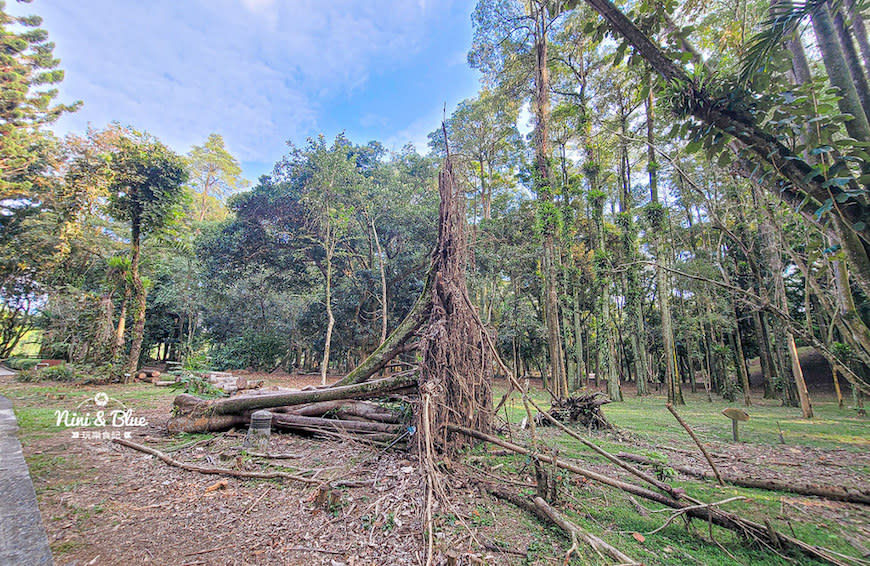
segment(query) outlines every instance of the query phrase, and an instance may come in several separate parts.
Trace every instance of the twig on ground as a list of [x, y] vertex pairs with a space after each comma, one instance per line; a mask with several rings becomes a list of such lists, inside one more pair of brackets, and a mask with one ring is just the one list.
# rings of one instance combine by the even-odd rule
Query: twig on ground
[[273, 454], [269, 453], [247, 452], [247, 455], [253, 457], [269, 459], [298, 459], [302, 457], [296, 454], [289, 453], [285, 453]]
[[219, 475], [225, 475], [235, 477], [255, 479], [286, 479], [303, 483], [321, 485], [325, 482], [311, 478], [279, 471], [263, 472], [254, 472], [235, 470], [224, 468], [199, 466], [179, 461], [158, 450], [124, 439], [113, 439], [113, 442], [156, 457], [168, 465], [186, 470], [204, 474]]
[[230, 545], [226, 545], [198, 551], [189, 553], [183, 555], [184, 557], [188, 557], [200, 555], [226, 549], [233, 548], [237, 545], [231, 543]]
[[328, 554], [333, 555], [340, 555], [345, 554], [348, 550], [336, 551], [311, 547], [294, 546], [296, 547], [284, 547], [283, 550], [290, 551], [297, 551], [312, 552]]
[[685, 507], [674, 511], [667, 509], [662, 509], [650, 511], [652, 513], [656, 513], [668, 511], [672, 513], [665, 522], [659, 527], [645, 534], [649, 536], [657, 533], [669, 526], [672, 521], [678, 517], [684, 515], [690, 511], [697, 509], [701, 509], [713, 507], [739, 500], [745, 500], [746, 498], [742, 496], [737, 496], [716, 502]]
[[243, 513], [243, 515], [247, 515], [249, 513], [255, 508], [258, 503], [268, 495], [272, 488], [270, 485], [263, 493], [263, 494], [258, 497]]

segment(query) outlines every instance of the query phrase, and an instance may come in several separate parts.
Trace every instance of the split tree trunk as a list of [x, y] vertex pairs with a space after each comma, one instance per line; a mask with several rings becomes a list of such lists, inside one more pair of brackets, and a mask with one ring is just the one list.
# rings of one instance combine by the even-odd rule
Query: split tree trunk
[[465, 205], [453, 174], [451, 159], [448, 155], [439, 177], [439, 190], [441, 197], [438, 243], [434, 252], [430, 275], [431, 287], [431, 307], [420, 347], [422, 354], [420, 378], [421, 410], [418, 414], [418, 430], [431, 432], [432, 438], [426, 439], [437, 450], [451, 454], [469, 442], [468, 437], [447, 432], [448, 425], [458, 425], [481, 431], [490, 431], [492, 416], [492, 396], [491, 387], [493, 371], [486, 332], [468, 296], [465, 275], [467, 244], [465, 234]]

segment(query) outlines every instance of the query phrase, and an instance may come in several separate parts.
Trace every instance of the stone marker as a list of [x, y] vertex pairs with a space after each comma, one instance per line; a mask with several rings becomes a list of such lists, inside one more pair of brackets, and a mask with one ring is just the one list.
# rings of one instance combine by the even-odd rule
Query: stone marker
[[739, 442], [738, 423], [748, 421], [750, 418], [748, 414], [743, 410], [738, 408], [727, 408], [722, 411], [723, 415], [732, 420], [732, 426], [733, 442]]

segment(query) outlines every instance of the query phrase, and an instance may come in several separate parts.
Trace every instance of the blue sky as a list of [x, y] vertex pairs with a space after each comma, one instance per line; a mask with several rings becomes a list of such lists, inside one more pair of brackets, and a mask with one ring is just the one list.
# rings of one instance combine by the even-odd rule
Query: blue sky
[[477, 93], [479, 76], [465, 63], [472, 36], [470, 16], [474, 0], [35, 0], [32, 4], [7, 3], [7, 11], [15, 15], [40, 14], [67, 76], [60, 86], [60, 102], [83, 101], [84, 105], [77, 113], [63, 117], [54, 128], [58, 134], [85, 132], [89, 124], [99, 129], [114, 121], [150, 132], [182, 154], [214, 132], [223, 135], [229, 150], [242, 162], [246, 177], [252, 180], [271, 170], [272, 164], [286, 152], [286, 140], [302, 145], [307, 137], [323, 133], [329, 139], [342, 130], [357, 144], [375, 139], [396, 150], [411, 141], [423, 153], [427, 134], [439, 126], [445, 102], [449, 114], [458, 102]]

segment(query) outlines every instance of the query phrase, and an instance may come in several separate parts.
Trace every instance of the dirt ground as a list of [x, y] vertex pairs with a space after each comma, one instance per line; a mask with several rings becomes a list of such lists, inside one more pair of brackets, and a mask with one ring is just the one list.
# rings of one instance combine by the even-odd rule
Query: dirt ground
[[[107, 441], [73, 438], [68, 430], [32, 437], [24, 446], [57, 566], [112, 564], [199, 565], [243, 565], [291, 564], [338, 566], [411, 565], [424, 564], [423, 520], [423, 478], [414, 452], [367, 447], [350, 440], [308, 438], [289, 434], [272, 436], [271, 452], [296, 456], [274, 461], [240, 455], [244, 432], [227, 432], [213, 438], [191, 437], [186, 444], [165, 432], [173, 396], [150, 398], [146, 408], [133, 407], [149, 424], [133, 430], [130, 440], [170, 452], [173, 458], [197, 464], [251, 470], [280, 469], [346, 485], [321, 498], [317, 486], [276, 480], [248, 480], [199, 474], [171, 467], [153, 457]], [[448, 462], [450, 507], [434, 509], [441, 525], [434, 544], [443, 554], [454, 552], [459, 564], [550, 564], [553, 559], [529, 560], [533, 541], [527, 525], [528, 517], [509, 505], [496, 504], [481, 492], [473, 480], [492, 480], [500, 471], [476, 467], [473, 457], [468, 465]], [[866, 488], [866, 475], [855, 472], [855, 465], [870, 470], [870, 453], [850, 454], [850, 467], [839, 466], [840, 451], [777, 446], [773, 447], [722, 444], [711, 446], [723, 473], [807, 480]], [[858, 549], [868, 546], [870, 513], [860, 506], [801, 497], [782, 499], [789, 513], [832, 517], [854, 524], [854, 544]], [[317, 376], [264, 376], [270, 384], [298, 387], [317, 383]], [[672, 463], [702, 468], [705, 463], [692, 453], [678, 450], [668, 454]], [[530, 476], [512, 476], [514, 486], [533, 487]], [[654, 448], [625, 436], [628, 449]], [[48, 397], [44, 402], [62, 407], [64, 402]]]

